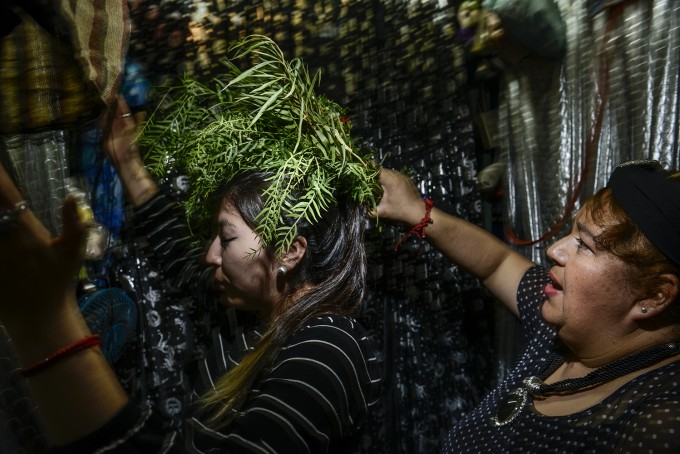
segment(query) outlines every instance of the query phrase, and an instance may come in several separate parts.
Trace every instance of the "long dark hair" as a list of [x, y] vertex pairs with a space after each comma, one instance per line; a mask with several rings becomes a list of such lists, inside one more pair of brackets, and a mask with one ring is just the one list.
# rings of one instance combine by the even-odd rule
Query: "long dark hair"
[[[315, 317], [326, 314], [350, 315], [356, 312], [360, 306], [364, 295], [366, 276], [366, 259], [363, 239], [365, 224], [364, 208], [353, 201], [337, 195], [337, 203], [329, 207], [316, 222], [311, 223], [304, 219], [293, 219], [282, 214], [284, 223], [288, 225], [297, 224], [297, 234], [307, 240], [307, 251], [289, 281], [293, 294], [304, 286], [309, 287], [272, 318], [268, 328], [253, 350], [247, 354], [239, 364], [218, 380], [215, 389], [202, 398], [202, 402], [210, 413], [209, 420], [216, 426], [226, 426], [245, 402], [256, 379], [270, 367], [281, 349], [295, 332]], [[263, 206], [263, 195], [269, 186], [267, 179], [270, 175], [264, 172], [249, 172], [240, 174], [225, 185], [216, 195], [217, 203], [230, 202], [238, 211], [248, 225], [254, 230], [257, 226], [257, 218]], [[274, 260], [274, 245], [265, 245], [265, 252]], [[300, 194], [292, 194], [293, 199]]]

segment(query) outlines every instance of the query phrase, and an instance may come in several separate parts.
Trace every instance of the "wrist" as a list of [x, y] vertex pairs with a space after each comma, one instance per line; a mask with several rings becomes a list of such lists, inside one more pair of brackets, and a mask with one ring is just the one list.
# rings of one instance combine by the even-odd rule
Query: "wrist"
[[58, 311], [45, 312], [40, 315], [33, 314], [29, 321], [21, 322], [6, 323], [5, 328], [14, 346], [22, 366], [33, 364], [47, 357], [55, 351], [92, 334], [80, 312], [74, 297], [73, 301]]
[[[399, 247], [404, 240], [410, 236], [416, 236], [419, 238], [423, 239], [427, 236], [426, 229], [427, 226], [434, 222], [430, 216], [433, 206], [431, 199], [426, 196], [421, 197], [424, 207], [424, 213], [420, 219], [420, 220], [413, 224], [409, 231], [401, 237], [395, 247], [395, 251], [399, 249]], [[421, 208], [421, 213], [423, 213], [423, 209]], [[415, 209], [411, 211], [415, 213]]]

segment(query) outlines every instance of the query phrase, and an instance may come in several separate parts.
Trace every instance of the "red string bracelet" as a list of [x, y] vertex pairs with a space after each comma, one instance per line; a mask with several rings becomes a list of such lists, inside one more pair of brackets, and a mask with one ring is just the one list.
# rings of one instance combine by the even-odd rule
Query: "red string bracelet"
[[36, 374], [60, 361], [81, 351], [90, 348], [101, 345], [102, 343], [101, 336], [98, 334], [93, 334], [60, 349], [56, 351], [44, 359], [26, 367], [19, 369], [19, 373], [24, 377], [27, 378]]
[[426, 237], [426, 233], [425, 228], [428, 224], [432, 224], [433, 222], [430, 216], [430, 213], [433, 206], [433, 202], [426, 196], [422, 196], [422, 199], [425, 203], [425, 207], [426, 211], [424, 216], [418, 224], [413, 227], [405, 234], [401, 237], [395, 247], [396, 252], [399, 248], [400, 244], [407, 238], [412, 235], [415, 235], [422, 239]]

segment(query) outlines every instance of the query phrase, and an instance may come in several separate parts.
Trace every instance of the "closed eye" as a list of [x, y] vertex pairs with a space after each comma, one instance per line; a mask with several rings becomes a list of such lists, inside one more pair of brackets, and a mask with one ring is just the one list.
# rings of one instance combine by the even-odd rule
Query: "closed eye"
[[220, 243], [222, 247], [226, 247], [230, 242], [236, 239], [236, 237], [231, 237], [229, 238], [224, 238], [220, 240]]

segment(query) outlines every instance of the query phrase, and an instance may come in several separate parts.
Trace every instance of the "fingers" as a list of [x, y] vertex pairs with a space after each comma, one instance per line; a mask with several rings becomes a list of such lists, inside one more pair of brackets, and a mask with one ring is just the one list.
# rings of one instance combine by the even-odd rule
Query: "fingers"
[[383, 190], [383, 195], [377, 207], [377, 217], [382, 220], [396, 222], [403, 222], [409, 224], [413, 224], [418, 222], [422, 216], [422, 210], [423, 202], [419, 192], [413, 180], [408, 176], [398, 171], [386, 168], [381, 169], [380, 179]]
[[124, 97], [124, 96], [119, 94], [117, 97], [116, 104], [116, 109], [115, 114], [117, 117], [121, 117], [123, 118], [127, 117], [130, 112], [130, 109]]
[[[0, 209], [11, 209], [24, 200], [22, 195], [4, 167], [0, 163]], [[44, 226], [40, 220], [38, 220], [30, 210], [24, 210], [17, 218], [17, 224], [14, 232], [7, 233], [7, 236], [16, 236], [22, 229], [29, 232], [29, 234], [35, 236], [39, 241], [48, 240], [51, 236], [49, 232]]]
[[21, 194], [6, 170], [2, 164], [0, 164], [0, 208], [8, 208], [14, 206], [23, 199]]
[[123, 96], [119, 95], [116, 102], [111, 108], [107, 116], [108, 122], [104, 128], [103, 141], [103, 146], [112, 164], [116, 167], [122, 165], [127, 161], [131, 159], [130, 153], [138, 133], [138, 124], [135, 117], [132, 113]]
[[65, 202], [62, 211], [63, 226], [61, 238], [63, 243], [67, 246], [69, 250], [79, 250], [86, 238], [90, 224], [89, 222], [83, 222], [78, 214], [77, 199], [74, 197], [68, 197]]

